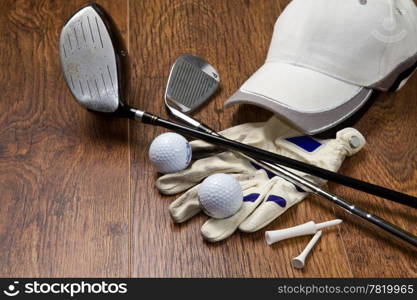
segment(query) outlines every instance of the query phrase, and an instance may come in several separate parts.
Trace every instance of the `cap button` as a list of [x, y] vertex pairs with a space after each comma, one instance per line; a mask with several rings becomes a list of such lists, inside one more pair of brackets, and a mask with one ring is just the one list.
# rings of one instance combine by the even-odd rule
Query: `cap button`
[[359, 147], [360, 147], [361, 143], [360, 144], [360, 139], [356, 136], [352, 136], [350, 139], [349, 143], [351, 147], [355, 149]]

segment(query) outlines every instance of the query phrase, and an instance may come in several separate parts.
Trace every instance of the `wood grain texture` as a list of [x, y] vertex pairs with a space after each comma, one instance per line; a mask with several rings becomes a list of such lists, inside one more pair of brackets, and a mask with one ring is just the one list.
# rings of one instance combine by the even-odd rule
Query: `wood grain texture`
[[[105, 119], [93, 116], [76, 104], [67, 88], [60, 70], [58, 51], [58, 39], [61, 28], [69, 16], [88, 1], [0, 1], [0, 47], [1, 81], [2, 99], [0, 103], [0, 253], [0, 276], [129, 276], [129, 232], [128, 220], [129, 212], [129, 180], [127, 121]], [[103, 6], [111, 11], [119, 26], [126, 32], [127, 6], [125, 1], [118, 2], [104, 1]]]
[[[417, 277], [416, 255], [394, 244], [320, 198], [312, 197], [294, 207], [267, 227], [267, 230], [292, 226], [311, 220], [318, 222], [340, 217], [346, 220], [342, 225], [326, 231], [303, 271], [292, 269], [290, 259], [300, 253], [310, 237], [288, 240], [270, 247], [264, 243], [264, 230], [254, 234], [243, 234], [238, 232], [224, 242], [213, 244], [206, 243], [201, 239], [200, 228], [207, 218], [202, 214], [181, 225], [173, 224], [168, 212], [168, 206], [176, 197], [161, 196], [154, 187], [156, 172], [148, 161], [147, 150], [153, 138], [164, 130], [128, 121], [99, 117], [85, 111], [76, 104], [65, 85], [59, 64], [57, 43], [61, 27], [69, 16], [89, 1], [84, 0], [70, 1], [59, 0], [29, 1], [2, 0], [0, 4], [0, 67], [0, 86], [3, 94], [0, 107], [0, 276], [105, 277], [313, 277]], [[251, 106], [238, 106], [224, 110], [223, 103], [264, 61], [275, 21], [290, 0], [98, 0], [113, 18], [127, 44], [130, 56], [131, 74], [127, 103], [164, 116], [163, 96], [170, 67], [177, 56], [184, 53], [198, 54], [206, 59], [218, 69], [222, 80], [221, 89], [205, 108], [196, 113], [196, 117], [218, 130], [245, 122], [267, 120], [271, 114]], [[356, 126], [367, 138], [368, 144], [362, 151], [344, 163], [341, 173], [417, 195], [416, 125], [417, 121], [417, 78], [415, 75], [399, 93], [376, 95], [374, 104]], [[416, 234], [417, 220], [416, 211], [330, 183], [329, 189], [362, 207]]]
[[[371, 182], [402, 191], [409, 194], [417, 195], [417, 104], [414, 100], [417, 96], [417, 78], [413, 77], [405, 88], [394, 94], [381, 94], [377, 96], [373, 105], [362, 119], [356, 125], [357, 129], [364, 133], [368, 141], [367, 146], [354, 159], [347, 161], [341, 169], [342, 173]], [[417, 277], [417, 260], [415, 251], [404, 249], [398, 250], [399, 244], [387, 240], [385, 235], [375, 234], [375, 231], [364, 230], [364, 225], [350, 217], [351, 222], [346, 222], [343, 227], [342, 235], [347, 247], [347, 254], [355, 276], [412, 277]], [[415, 209], [410, 208], [335, 185], [331, 185], [331, 189], [339, 194], [348, 195], [357, 206], [365, 208], [369, 211], [417, 235], [417, 217]], [[347, 219], [346, 213], [338, 211], [337, 214]]]

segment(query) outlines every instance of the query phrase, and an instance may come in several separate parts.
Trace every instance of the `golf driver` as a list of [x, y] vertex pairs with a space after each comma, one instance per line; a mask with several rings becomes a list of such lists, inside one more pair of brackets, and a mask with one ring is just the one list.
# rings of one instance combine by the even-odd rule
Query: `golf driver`
[[[249, 155], [256, 159], [276, 163], [329, 180], [345, 184], [354, 182], [363, 186], [368, 185], [375, 187], [379, 192], [384, 191], [394, 197], [404, 197], [409, 196], [335, 173], [282, 156], [234, 141], [174, 123], [138, 109], [127, 106], [122, 101], [120, 62], [120, 52], [116, 51], [114, 40], [114, 35], [110, 30], [110, 24], [104, 12], [97, 5], [93, 4], [85, 7], [74, 14], [66, 23], [61, 32], [59, 43], [59, 49], [62, 68], [66, 82], [72, 94], [77, 102], [88, 110], [136, 119], [144, 123], [160, 126], [199, 139]], [[382, 220], [376, 218], [375, 223], [383, 223], [386, 229], [417, 247], [417, 238]]]
[[[165, 94], [165, 105], [169, 114], [175, 117], [185, 123], [201, 131], [214, 135], [220, 136], [217, 132], [185, 113], [191, 112], [207, 101], [216, 90], [212, 88], [219, 86], [219, 76], [215, 68], [201, 58], [190, 54], [184, 54], [177, 58], [171, 68]], [[238, 153], [242, 157], [287, 180], [292, 183], [328, 200], [366, 221], [377, 226], [377, 228], [382, 229], [415, 245], [417, 238], [392, 224], [378, 217], [372, 215], [356, 207], [340, 197], [330, 193], [319, 187], [313, 183], [301, 177], [278, 165], [263, 161], [258, 161], [247, 155]], [[181, 90], [187, 88], [187, 92]]]

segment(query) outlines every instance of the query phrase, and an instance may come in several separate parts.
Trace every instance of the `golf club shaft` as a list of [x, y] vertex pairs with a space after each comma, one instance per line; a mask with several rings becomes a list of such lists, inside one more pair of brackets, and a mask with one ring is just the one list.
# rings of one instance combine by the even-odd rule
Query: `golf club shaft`
[[[336, 195], [324, 190], [305, 178], [301, 177], [278, 165], [263, 161], [258, 161], [247, 155], [239, 152], [239, 155], [253, 163], [256, 164], [280, 177], [285, 179], [297, 186], [302, 188], [326, 199], [356, 216], [361, 219], [373, 225], [377, 229], [388, 233], [395, 238], [417, 249], [417, 237], [410, 233], [405, 231], [393, 224], [383, 219], [368, 213], [356, 207], [340, 197]], [[213, 135], [222, 136], [207, 126], [202, 124], [195, 120], [190, 126], [194, 126], [199, 130]]]
[[411, 207], [417, 208], [417, 198], [410, 195], [405, 194], [376, 185], [356, 179], [302, 162], [280, 155], [247, 145], [219, 136], [213, 135], [172, 122], [146, 112], [141, 111], [137, 109], [130, 108], [131, 112], [144, 123], [152, 124], [164, 127], [192, 137], [204, 140], [211, 143], [243, 153], [255, 159], [281, 165], [322, 178], [332, 182], [338, 183], [358, 190], [397, 202], [407, 205]]

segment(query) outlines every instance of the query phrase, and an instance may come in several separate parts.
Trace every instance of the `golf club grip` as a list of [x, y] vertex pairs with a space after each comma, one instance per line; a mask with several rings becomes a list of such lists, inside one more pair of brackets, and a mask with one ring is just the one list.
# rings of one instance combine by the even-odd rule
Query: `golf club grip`
[[163, 127], [189, 136], [195, 138], [227, 148], [241, 152], [258, 160], [263, 160], [271, 163], [278, 164], [303, 172], [337, 183], [377, 196], [397, 202], [412, 207], [417, 208], [417, 198], [412, 196], [373, 184], [330, 171], [283, 156], [254, 147], [237, 142], [226, 138], [210, 134], [175, 123], [145, 112], [140, 120], [144, 123], [151, 124]]

